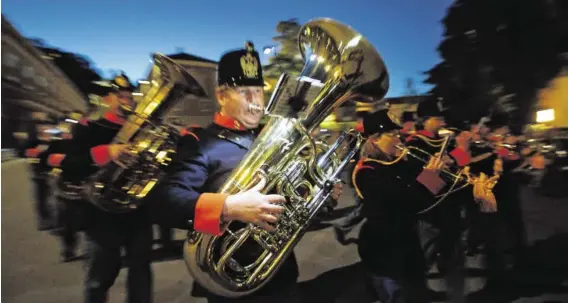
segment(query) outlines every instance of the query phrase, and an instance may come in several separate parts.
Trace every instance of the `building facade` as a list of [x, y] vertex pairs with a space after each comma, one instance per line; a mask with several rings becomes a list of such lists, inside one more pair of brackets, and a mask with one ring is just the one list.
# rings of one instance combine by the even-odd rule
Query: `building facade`
[[88, 107], [85, 98], [69, 79], [51, 62], [48, 55], [44, 54], [38, 50], [10, 24], [6, 18], [2, 16], [2, 96], [2, 148], [12, 148], [19, 144], [15, 134], [19, 133], [28, 128], [33, 113], [41, 113], [52, 118], [59, 118], [71, 112], [84, 113]]

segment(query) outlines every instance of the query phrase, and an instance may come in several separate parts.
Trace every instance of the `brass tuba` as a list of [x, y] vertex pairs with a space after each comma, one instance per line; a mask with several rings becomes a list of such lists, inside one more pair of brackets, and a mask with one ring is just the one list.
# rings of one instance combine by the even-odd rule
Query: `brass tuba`
[[112, 162], [103, 167], [90, 177], [84, 186], [84, 190], [89, 201], [103, 210], [113, 213], [124, 213], [136, 209], [161, 177], [164, 167], [170, 163], [172, 155], [175, 151], [179, 132], [174, 127], [166, 125], [163, 120], [171, 108], [183, 98], [191, 97], [206, 97], [205, 91], [201, 86], [185, 69], [163, 54], [153, 54], [153, 63], [149, 77], [150, 89], [129, 116], [127, 120], [111, 143], [120, 144], [129, 144], [129, 154], [121, 162], [130, 163], [125, 167]]
[[[224, 297], [242, 297], [258, 290], [271, 280], [302, 237], [314, 217], [320, 210], [329, 196], [340, 172], [359, 148], [362, 141], [361, 135], [352, 130], [343, 132], [333, 144], [312, 138], [310, 133], [336, 108], [351, 98], [362, 97], [378, 100], [382, 99], [388, 90], [389, 80], [388, 73], [382, 59], [370, 43], [360, 34], [348, 26], [330, 19], [315, 19], [301, 27], [298, 44], [306, 64], [299, 78], [323, 84], [317, 97], [307, 105], [304, 118], [297, 118], [298, 111], [293, 117], [270, 114], [269, 120], [248, 152], [220, 189], [220, 193], [235, 194], [251, 187], [261, 181], [266, 181], [262, 193], [275, 192], [286, 196], [289, 200], [274, 232], [268, 232], [250, 224], [232, 221], [224, 234], [218, 237], [190, 231], [184, 246], [184, 258], [190, 272], [196, 281], [211, 292]], [[269, 114], [276, 106], [275, 96], [281, 95], [287, 75], [283, 74], [267, 107]], [[279, 102], [289, 102], [286, 97]]]

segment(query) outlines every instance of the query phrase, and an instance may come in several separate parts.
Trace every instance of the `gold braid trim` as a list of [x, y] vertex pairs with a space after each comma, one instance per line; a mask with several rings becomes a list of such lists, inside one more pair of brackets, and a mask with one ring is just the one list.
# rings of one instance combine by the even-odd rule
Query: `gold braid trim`
[[[361, 160], [362, 162], [360, 163], [369, 162], [373, 162], [378, 163], [384, 165], [392, 165], [398, 162], [406, 155], [407, 151], [406, 149], [401, 153], [402, 154], [392, 161], [384, 161], [370, 158], [366, 158]], [[356, 179], [356, 175], [359, 170], [360, 169], [354, 169], [352, 174], [352, 178], [355, 191], [357, 195], [358, 196], [362, 199], [364, 198], [360, 191], [359, 187], [357, 185]]]
[[423, 140], [425, 143], [433, 147], [439, 147], [443, 144], [444, 138], [440, 139], [432, 139], [423, 135], [421, 135], [417, 133], [413, 136]]

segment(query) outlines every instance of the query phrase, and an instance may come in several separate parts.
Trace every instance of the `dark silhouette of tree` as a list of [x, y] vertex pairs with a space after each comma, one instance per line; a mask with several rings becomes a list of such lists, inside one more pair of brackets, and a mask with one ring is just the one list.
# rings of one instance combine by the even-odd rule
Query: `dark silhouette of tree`
[[507, 0], [494, 1], [486, 0], [457, 0], [449, 9], [442, 22], [445, 28], [444, 37], [437, 50], [444, 60], [428, 71], [426, 82], [435, 85], [430, 92], [432, 98], [442, 98], [447, 106], [454, 108], [453, 114], [462, 119], [474, 119], [492, 110], [509, 112], [513, 123], [520, 124], [526, 122], [539, 89], [543, 88], [560, 70], [562, 63], [560, 54], [567, 51], [567, 19], [565, 1], [549, 0], [527, 0], [523, 1]]
[[55, 47], [50, 46], [42, 39], [35, 38], [33, 39], [29, 39], [32, 44], [43, 53], [50, 58], [55, 65], [75, 84], [81, 93], [85, 95], [85, 97], [92, 93], [99, 93], [99, 88], [93, 82], [102, 80], [100, 72], [90, 58], [84, 55], [68, 52]]
[[264, 75], [267, 80], [275, 82], [282, 73], [285, 72], [294, 75], [298, 75], [301, 71], [304, 65], [304, 61], [301, 57], [297, 38], [301, 26], [296, 19], [291, 19], [279, 22], [276, 27], [278, 34], [272, 40], [278, 43], [278, 47], [274, 47], [279, 50], [275, 52], [273, 56], [269, 58], [269, 62], [263, 69]]

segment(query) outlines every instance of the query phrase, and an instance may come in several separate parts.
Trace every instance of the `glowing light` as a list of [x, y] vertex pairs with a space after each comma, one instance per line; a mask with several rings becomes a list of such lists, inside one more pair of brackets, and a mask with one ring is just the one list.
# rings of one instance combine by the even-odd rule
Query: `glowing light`
[[543, 110], [537, 111], [536, 115], [536, 119], [537, 123], [543, 123], [547, 122], [554, 121], [555, 117], [554, 116], [554, 109], [545, 109], [547, 110]]

